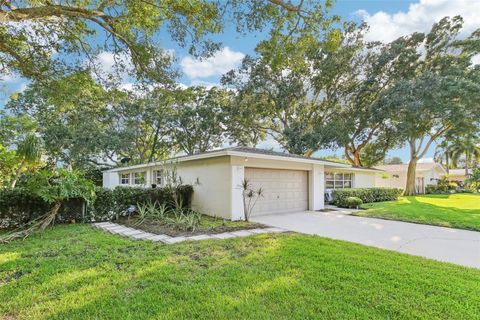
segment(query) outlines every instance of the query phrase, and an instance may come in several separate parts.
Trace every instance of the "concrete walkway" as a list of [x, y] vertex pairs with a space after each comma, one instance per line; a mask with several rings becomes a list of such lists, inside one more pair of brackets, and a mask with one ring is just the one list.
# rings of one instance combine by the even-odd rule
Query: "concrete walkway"
[[251, 217], [253, 221], [268, 225], [302, 233], [315, 235], [362, 244], [405, 253], [476, 268], [480, 268], [480, 232], [440, 227], [402, 222], [352, 216], [336, 212], [302, 212], [288, 214]]
[[155, 234], [143, 231], [143, 230], [131, 228], [112, 222], [101, 222], [91, 224], [95, 227], [110, 233], [137, 240], [160, 242], [167, 244], [173, 244], [185, 241], [196, 241], [212, 239], [226, 239], [230, 238], [252, 236], [250, 235], [269, 233], [281, 233], [287, 231], [283, 229], [274, 227], [239, 230], [215, 234], [201, 234], [193, 236], [178, 236], [174, 237], [164, 234]]

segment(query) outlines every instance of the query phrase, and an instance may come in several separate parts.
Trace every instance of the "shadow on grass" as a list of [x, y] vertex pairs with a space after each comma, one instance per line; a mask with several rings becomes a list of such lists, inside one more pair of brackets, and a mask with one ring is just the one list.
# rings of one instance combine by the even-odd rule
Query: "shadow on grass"
[[[476, 290], [480, 271], [344, 242], [297, 234], [275, 235], [261, 235], [245, 238], [166, 245], [146, 242], [134, 242], [101, 232], [84, 225], [55, 227], [41, 239], [37, 237], [0, 247], [0, 255], [15, 257], [0, 266], [0, 315], [6, 314], [22, 318], [49, 319], [130, 319], [279, 318], [405, 318], [420, 317], [471, 318], [480, 313]], [[26, 271], [23, 275], [6, 281], [6, 275]]]

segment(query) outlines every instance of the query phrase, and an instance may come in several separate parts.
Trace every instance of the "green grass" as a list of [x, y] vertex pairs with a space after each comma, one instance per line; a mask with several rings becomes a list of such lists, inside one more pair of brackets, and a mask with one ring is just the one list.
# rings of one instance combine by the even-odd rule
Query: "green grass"
[[480, 314], [480, 270], [476, 270], [345, 242], [297, 234], [258, 235], [252, 237], [223, 240], [211, 240], [170, 245], [140, 241], [136, 242], [94, 229], [87, 225], [56, 226], [42, 236], [36, 235], [26, 240], [0, 246], [0, 317], [16, 319], [279, 319], [478, 319]]
[[426, 224], [480, 231], [480, 194], [450, 194], [448, 195], [429, 195], [402, 197], [397, 201], [366, 204], [362, 205], [363, 208], [368, 210], [358, 212], [354, 215], [405, 221]]

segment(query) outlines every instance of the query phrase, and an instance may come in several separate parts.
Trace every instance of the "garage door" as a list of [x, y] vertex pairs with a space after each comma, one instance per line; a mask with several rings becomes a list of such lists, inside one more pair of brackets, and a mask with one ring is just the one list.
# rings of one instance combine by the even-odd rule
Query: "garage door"
[[259, 215], [287, 213], [290, 212], [304, 211], [308, 209], [308, 171], [290, 170], [264, 169], [257, 168], [245, 168], [245, 177], [251, 184], [255, 191], [261, 186], [264, 191], [264, 197], [259, 198], [252, 212], [252, 216]]

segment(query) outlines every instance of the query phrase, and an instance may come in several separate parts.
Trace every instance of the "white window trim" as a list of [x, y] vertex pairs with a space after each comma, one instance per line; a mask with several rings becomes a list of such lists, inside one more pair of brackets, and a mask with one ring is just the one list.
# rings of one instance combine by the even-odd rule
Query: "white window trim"
[[[324, 180], [325, 185], [325, 189], [329, 190], [340, 189], [345, 189], [345, 187], [343, 187], [345, 181], [346, 182], [350, 181], [350, 188], [354, 188], [355, 174], [350, 172], [325, 172], [325, 182]], [[342, 188], [338, 188], [335, 186], [337, 181], [338, 182], [342, 182]], [[351, 179], [347, 180], [345, 180], [344, 175], [348, 173], [351, 177]], [[337, 180], [336, 178], [335, 178], [337, 174], [342, 174], [342, 179]], [[327, 181], [332, 182], [333, 182], [333, 187], [327, 187]], [[333, 174], [333, 179], [327, 179], [327, 174]]]
[[[164, 171], [164, 169], [157, 169], [153, 170], [153, 182], [158, 186], [164, 186], [165, 182]], [[160, 184], [158, 181], [158, 175], [159, 171], [161, 173], [160, 180]]]
[[[129, 173], [120, 173], [119, 176], [119, 181], [120, 185], [130, 185], [132, 180], [131, 174]], [[129, 183], [123, 183], [123, 178], [124, 180], [123, 176], [127, 176], [127, 178], [126, 178], [128, 182]]]
[[[138, 171], [140, 172], [136, 172], [132, 173], [132, 184], [138, 186], [142, 186], [146, 184], [146, 172], [144, 171]], [[141, 183], [137, 183], [136, 180], [136, 175], [139, 174], [143, 174], [143, 182]]]

